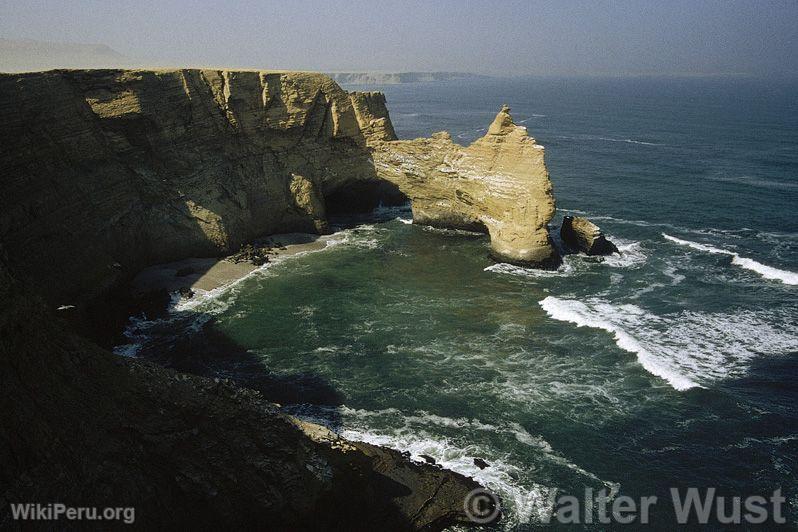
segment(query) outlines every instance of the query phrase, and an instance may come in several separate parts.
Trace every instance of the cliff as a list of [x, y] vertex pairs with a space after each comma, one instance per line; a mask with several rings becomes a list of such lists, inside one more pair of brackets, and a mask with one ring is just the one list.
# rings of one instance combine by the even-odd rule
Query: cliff
[[288, 231], [326, 231], [326, 210], [350, 206], [355, 199], [366, 204], [397, 197], [395, 187], [412, 199], [415, 221], [439, 225], [472, 226], [490, 232], [493, 252], [497, 259], [547, 265], [557, 261], [545, 227], [553, 213], [553, 199], [541, 148], [502, 110], [485, 137], [464, 150], [444, 136], [397, 142], [381, 93], [346, 93], [326, 75], [309, 73], [197, 70], [147, 71], [99, 70], [0, 75], [0, 171], [3, 193], [0, 197], [0, 239], [9, 254], [11, 268], [34, 280], [52, 304], [77, 304], [97, 296], [148, 265], [193, 256], [227, 254], [258, 235]]
[[475, 483], [451, 472], [412, 464], [395, 452], [362, 444], [347, 445], [310, 438], [258, 393], [199, 377], [180, 375], [148, 363], [116, 357], [72, 331], [53, 311], [58, 305], [75, 305], [80, 312], [149, 265], [195, 256], [228, 254], [256, 236], [287, 231], [326, 232], [328, 211], [371, 208], [381, 201], [411, 200], [415, 222], [448, 227], [466, 227], [489, 232], [494, 255], [501, 260], [552, 266], [558, 259], [546, 232], [554, 205], [541, 147], [502, 108], [486, 135], [468, 147], [458, 146], [443, 132], [428, 139], [396, 140], [382, 93], [347, 93], [327, 76], [311, 73], [199, 70], [61, 71], [0, 76], [0, 294], [5, 305], [0, 310], [0, 430], [1, 503], [44, 499], [86, 505], [130, 503], [141, 508], [157, 522], [256, 525], [273, 522], [275, 528], [327, 527], [368, 528], [380, 522], [394, 528], [437, 528], [463, 520], [462, 500]]
[[[0, 248], [0, 388], [0, 529], [18, 529], [21, 523], [12, 521], [9, 503], [61, 503], [72, 506], [135, 508], [135, 525], [140, 529], [190, 528], [204, 530], [231, 528], [280, 530], [439, 530], [452, 523], [469, 523], [463, 511], [463, 499], [478, 483], [457, 474], [407, 460], [399, 452], [363, 443], [318, 438], [316, 432], [284, 415], [256, 391], [240, 388], [229, 382], [175, 373], [152, 363], [116, 356], [77, 336], [49, 312], [30, 289], [11, 276]], [[54, 528], [72, 529], [61, 520]]]
[[549, 268], [559, 266], [560, 258], [550, 241], [547, 224], [554, 215], [555, 207], [551, 184], [544, 161], [544, 149], [528, 136], [525, 127], [514, 125], [508, 107], [504, 106], [490, 126], [486, 135], [465, 148], [455, 144], [446, 132], [438, 133], [431, 138], [392, 142], [387, 148], [374, 151], [377, 174], [398, 186], [411, 200], [414, 222], [432, 225], [486, 231], [491, 237], [491, 253], [497, 260]]

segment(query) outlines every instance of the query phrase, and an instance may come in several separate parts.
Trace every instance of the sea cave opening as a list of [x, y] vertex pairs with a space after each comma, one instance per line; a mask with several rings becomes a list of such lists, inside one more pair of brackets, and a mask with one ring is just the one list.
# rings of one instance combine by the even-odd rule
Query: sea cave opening
[[371, 179], [361, 181], [349, 182], [325, 195], [326, 212], [328, 216], [336, 216], [371, 213], [377, 206], [398, 206], [408, 204], [410, 199], [394, 184], [383, 180]]

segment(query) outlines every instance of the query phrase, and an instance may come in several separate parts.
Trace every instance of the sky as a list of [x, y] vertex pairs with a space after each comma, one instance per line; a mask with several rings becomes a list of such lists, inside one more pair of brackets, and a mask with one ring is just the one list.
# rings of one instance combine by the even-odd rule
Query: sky
[[105, 44], [137, 62], [157, 66], [198, 66], [335, 71], [458, 71], [497, 75], [745, 75], [763, 77], [798, 77], [798, 0], [777, 1], [697, 0], [576, 1], [454, 0], [404, 1], [305, 0], [257, 1], [194, 0], [100, 0], [38, 1], [0, 0], [0, 38]]

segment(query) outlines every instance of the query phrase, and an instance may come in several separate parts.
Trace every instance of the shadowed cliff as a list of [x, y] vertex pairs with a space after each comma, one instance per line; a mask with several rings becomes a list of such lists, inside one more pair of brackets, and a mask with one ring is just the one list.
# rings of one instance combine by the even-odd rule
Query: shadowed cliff
[[326, 208], [367, 208], [384, 199], [411, 198], [416, 221], [442, 226], [471, 226], [490, 232], [494, 255], [501, 260], [547, 265], [557, 262], [546, 228], [554, 205], [541, 147], [503, 109], [485, 137], [466, 149], [454, 144], [444, 133], [431, 138], [397, 142], [382, 93], [347, 93], [327, 76], [311, 73], [199, 70], [164, 71], [84, 70], [0, 75], [0, 172], [4, 194], [0, 198], [0, 239], [9, 254], [10, 266], [34, 281], [51, 305], [77, 305], [95, 298], [148, 265], [194, 256], [214, 256], [232, 252], [245, 242], [265, 234], [294, 231], [326, 232]]
[[[258, 236], [287, 231], [327, 232], [327, 212], [368, 210], [380, 202], [412, 200], [415, 221], [450, 227], [472, 226], [490, 232], [494, 254], [502, 259], [545, 264], [556, 258], [546, 230], [554, 206], [541, 148], [502, 109], [485, 137], [464, 149], [442, 133], [428, 139], [397, 141], [381, 93], [347, 93], [326, 76], [310, 73], [198, 70], [146, 71], [99, 70], [0, 75], [0, 174], [4, 193], [0, 200], [0, 291], [5, 306], [0, 311], [0, 435], [0, 495], [0, 526], [7, 525], [9, 502], [59, 502], [83, 506], [137, 506], [143, 525], [198, 524], [206, 528], [224, 524], [275, 529], [319, 528], [328, 529], [434, 529], [465, 521], [463, 498], [478, 484], [456, 473], [410, 462], [398, 452], [357, 442], [343, 442], [317, 428], [297, 424], [256, 392], [198, 376], [178, 374], [151, 363], [116, 357], [75, 333], [54, 311], [59, 305], [76, 305], [78, 312], [110, 313], [106, 298], [113, 298], [138, 271], [149, 265], [190, 257], [223, 255]], [[281, 390], [281, 382], [242, 383], [266, 390]]]

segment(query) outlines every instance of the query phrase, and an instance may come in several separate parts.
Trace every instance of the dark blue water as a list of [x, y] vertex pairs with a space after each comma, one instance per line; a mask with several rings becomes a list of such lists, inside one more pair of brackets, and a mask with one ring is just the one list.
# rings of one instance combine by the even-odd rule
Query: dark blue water
[[[326, 250], [286, 260], [259, 272], [230, 289], [180, 307], [199, 335], [222, 335], [247, 352], [250, 360], [218, 365], [226, 375], [256, 372], [325, 384], [325, 401], [309, 394], [291, 400], [287, 410], [329, 424], [346, 435], [433, 457], [448, 467], [472, 475], [500, 495], [507, 510], [506, 529], [538, 524], [552, 512], [551, 493], [583, 495], [585, 487], [634, 496], [660, 496], [653, 518], [659, 529], [673, 529], [669, 488], [713, 487], [725, 495], [769, 494], [781, 487], [791, 509], [788, 526], [795, 526], [798, 501], [798, 273], [798, 86], [739, 80], [571, 80], [529, 79], [383, 86], [397, 133], [407, 139], [445, 129], [464, 145], [481, 136], [503, 102], [545, 149], [558, 206], [555, 230], [563, 213], [579, 213], [599, 224], [624, 254], [601, 262], [570, 255], [558, 272], [542, 272], [490, 262], [486, 237], [409, 225], [409, 210], [383, 210], [375, 221], [340, 232]], [[492, 465], [482, 471], [472, 464], [476, 456]]]

